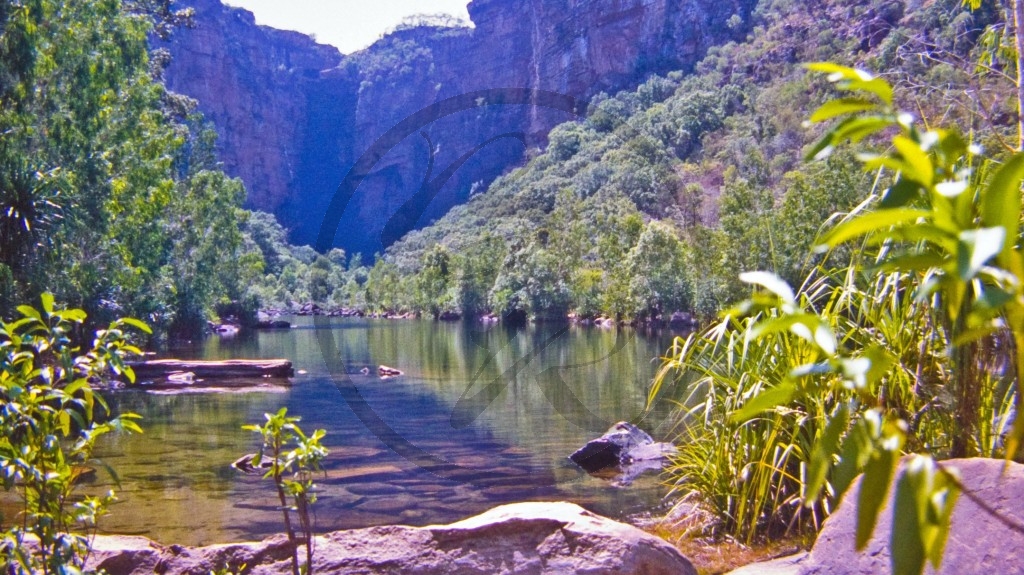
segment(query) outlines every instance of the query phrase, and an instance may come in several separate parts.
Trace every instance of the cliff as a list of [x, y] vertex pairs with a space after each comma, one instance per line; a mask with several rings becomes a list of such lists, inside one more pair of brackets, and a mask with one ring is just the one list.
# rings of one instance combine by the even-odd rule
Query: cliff
[[[432, 221], [523, 160], [528, 149], [543, 146], [548, 129], [577, 115], [595, 94], [633, 87], [650, 74], [691, 68], [711, 46], [741, 36], [756, 0], [727, 0], [713, 4], [696, 0], [475, 0], [468, 5], [474, 28], [420, 27], [396, 31], [362, 52], [346, 56], [303, 35], [257, 26], [249, 12], [224, 6], [217, 0], [191, 0], [196, 12], [196, 28], [178, 31], [167, 46], [173, 58], [165, 77], [169, 88], [197, 99], [203, 112], [217, 126], [225, 171], [246, 181], [251, 207], [276, 213], [297, 243], [314, 243], [331, 199], [346, 173], [390, 129], [414, 113], [437, 102], [476, 91], [489, 90], [451, 114], [415, 127], [398, 144], [378, 150], [379, 161], [362, 164], [361, 182], [346, 209], [334, 243], [351, 252], [373, 253], [413, 227]], [[573, 97], [572, 105], [556, 111], [533, 102], [496, 106], [508, 87], [546, 90]], [[463, 157], [449, 179], [442, 176], [387, 227], [390, 218], [423, 187], [433, 155], [433, 179]]]

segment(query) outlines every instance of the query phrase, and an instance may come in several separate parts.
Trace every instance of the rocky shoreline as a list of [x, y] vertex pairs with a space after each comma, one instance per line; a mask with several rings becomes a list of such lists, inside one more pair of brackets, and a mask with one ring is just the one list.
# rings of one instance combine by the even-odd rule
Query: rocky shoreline
[[[315, 571], [324, 574], [482, 575], [486, 574], [697, 575], [694, 565], [672, 544], [640, 528], [600, 516], [569, 502], [530, 502], [504, 505], [452, 524], [417, 527], [394, 525], [332, 532], [316, 538]], [[1024, 524], [1024, 501], [1018, 496], [1024, 485], [1024, 465], [989, 459], [950, 460], [943, 464], [958, 470], [964, 487], [993, 507], [985, 511], [965, 496], [954, 511], [951, 531], [941, 568], [928, 571], [939, 575], [1001, 573], [1024, 575], [1024, 535], [1011, 531], [991, 511], [1013, 524]], [[163, 545], [139, 536], [98, 536], [87, 568], [104, 570], [111, 575], [205, 575], [224, 568], [238, 572], [243, 564], [246, 575], [290, 574], [290, 546], [281, 534], [262, 541], [194, 547]], [[862, 552], [853, 549], [857, 518], [857, 485], [827, 522], [810, 551], [742, 567], [728, 575], [865, 575], [889, 572], [889, 538], [893, 527], [890, 510], [882, 510], [874, 536]]]
[[[260, 329], [290, 328], [290, 323], [280, 318], [289, 316], [361, 318], [399, 320], [406, 319], [424, 319], [423, 315], [413, 312], [398, 311], [370, 312], [361, 309], [344, 307], [324, 308], [314, 303], [296, 304], [289, 309], [264, 309], [259, 312], [259, 321], [256, 327]], [[700, 324], [693, 315], [685, 312], [676, 311], [672, 313], [643, 319], [619, 319], [603, 316], [581, 316], [571, 313], [563, 317], [548, 317], [531, 319], [531, 323], [562, 323], [566, 322], [578, 325], [602, 327], [649, 327], [685, 329], [694, 329]], [[464, 319], [462, 314], [452, 311], [444, 311], [435, 319], [439, 321], [452, 322]], [[498, 323], [503, 321], [501, 316], [490, 313], [473, 318], [480, 323]]]
[[[421, 527], [387, 526], [334, 532], [317, 537], [313, 571], [323, 574], [440, 575], [548, 574], [555, 575], [698, 575], [692, 564], [668, 542], [634, 527], [592, 513], [575, 504], [562, 502], [534, 502], [505, 505], [452, 524]], [[204, 575], [225, 568], [254, 575], [284, 575], [291, 572], [289, 542], [281, 535], [263, 541], [192, 548], [174, 545], [164, 546], [142, 537], [101, 536], [95, 540], [87, 568], [104, 570], [110, 575]]]

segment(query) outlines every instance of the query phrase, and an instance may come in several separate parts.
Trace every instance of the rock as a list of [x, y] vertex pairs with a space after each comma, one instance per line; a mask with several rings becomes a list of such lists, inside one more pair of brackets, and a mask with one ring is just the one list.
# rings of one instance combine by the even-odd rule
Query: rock
[[[858, 481], [845, 496], [841, 505], [827, 520], [810, 553], [804, 558], [796, 557], [789, 561], [777, 560], [768, 564], [774, 571], [762, 571], [776, 575], [871, 575], [891, 572], [889, 542], [892, 529], [891, 492], [886, 506], [880, 513], [874, 535], [862, 552], [854, 550], [857, 516], [856, 508]], [[951, 529], [940, 571], [926, 570], [934, 575], [955, 575], [999, 573], [1003, 575], [1024, 573], [1024, 536], [1013, 533], [968, 498], [961, 495], [954, 510]], [[999, 514], [1020, 524], [1024, 523], [1024, 499], [1020, 495], [1024, 490], [1024, 465], [997, 460], [979, 459], [947, 460], [942, 465], [958, 469], [964, 486], [994, 508]], [[760, 563], [733, 572], [737, 575], [750, 575], [762, 573]]]
[[383, 365], [379, 365], [378, 370], [377, 369], [379, 377], [386, 379], [401, 376], [405, 374], [400, 370]]
[[265, 457], [261, 458], [259, 464], [253, 464], [258, 454], [252, 454], [247, 454], [232, 462], [231, 467], [246, 474], [260, 474], [271, 468], [271, 460], [273, 458]]
[[214, 326], [213, 331], [219, 335], [224, 336], [233, 336], [240, 332], [240, 328], [238, 325], [230, 324], [220, 324]]
[[592, 473], [614, 467], [624, 468], [634, 463], [660, 461], [677, 450], [672, 444], [655, 442], [651, 436], [631, 423], [619, 422], [600, 437], [591, 441], [570, 455], [570, 459], [587, 471]]
[[[670, 544], [639, 529], [593, 514], [570, 502], [522, 503], [502, 506], [457, 523], [422, 527], [390, 526], [334, 532], [317, 538], [314, 562], [315, 572], [337, 575], [375, 574], [442, 575], [546, 574], [555, 575], [697, 575], [691, 563]], [[98, 536], [87, 568], [105, 570], [111, 575], [139, 575], [157, 572], [167, 575], [205, 575], [218, 567], [247, 565], [247, 572], [254, 575], [289, 574], [291, 569], [286, 541], [282, 535], [256, 543], [229, 544], [198, 548], [165, 547], [140, 537]]]
[[324, 311], [318, 304], [310, 302], [305, 304], [300, 307], [296, 314], [302, 316], [317, 316], [324, 315]]
[[445, 311], [440, 313], [438, 317], [439, 321], [457, 321], [461, 319], [461, 314], [453, 311]]
[[177, 384], [190, 385], [195, 383], [195, 374], [192, 372], [175, 372], [167, 375], [166, 378], [167, 382], [171, 384]]
[[802, 552], [789, 556], [775, 559], [768, 561], [751, 564], [729, 572], [727, 575], [796, 575], [804, 562], [807, 560], [808, 553]]
[[[954, 510], [951, 530], [939, 574], [960, 574], [979, 573], [1024, 574], [1024, 536], [1015, 535], [966, 497], [960, 497]], [[854, 551], [857, 485], [845, 497], [841, 506], [827, 521], [800, 573], [806, 575], [865, 575], [888, 571], [890, 567], [888, 543], [892, 528], [891, 493], [889, 503], [879, 516], [875, 534], [862, 553]], [[942, 464], [959, 470], [964, 486], [990, 505], [1001, 515], [1008, 517], [1019, 524], [1024, 522], [1024, 465], [989, 459], [948, 460]]]

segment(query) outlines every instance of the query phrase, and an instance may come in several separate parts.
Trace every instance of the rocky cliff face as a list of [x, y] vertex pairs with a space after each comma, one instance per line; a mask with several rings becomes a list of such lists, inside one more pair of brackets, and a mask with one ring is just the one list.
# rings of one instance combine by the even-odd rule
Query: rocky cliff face
[[[475, 0], [468, 5], [475, 28], [453, 29], [422, 27], [397, 31], [362, 52], [346, 56], [303, 35], [256, 26], [250, 12], [223, 6], [218, 0], [190, 0], [196, 11], [196, 29], [179, 31], [168, 46], [174, 59], [166, 73], [168, 88], [199, 100], [201, 109], [218, 129], [225, 170], [247, 182], [250, 207], [274, 212], [291, 231], [293, 241], [313, 244], [338, 184], [365, 153], [404, 118], [445, 99], [456, 97], [457, 111], [415, 126], [401, 142], [377, 148], [375, 161], [357, 164], [361, 181], [344, 212], [334, 244], [367, 254], [381, 249], [413, 226], [428, 223], [522, 160], [528, 148], [542, 146], [548, 129], [577, 115], [594, 94], [633, 87], [649, 74], [693, 67], [709, 47], [741, 35], [756, 0], [724, 0], [713, 4], [700, 0]], [[534, 99], [508, 105], [509, 87], [551, 91], [572, 97], [570, 103], [553, 109]], [[469, 105], [457, 97], [480, 90]], [[428, 179], [437, 184], [420, 193]]]

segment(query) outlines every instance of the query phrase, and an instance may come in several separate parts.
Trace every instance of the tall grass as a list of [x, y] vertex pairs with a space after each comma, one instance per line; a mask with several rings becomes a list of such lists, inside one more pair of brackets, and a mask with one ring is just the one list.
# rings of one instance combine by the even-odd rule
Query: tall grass
[[[667, 398], [676, 403], [674, 422], [679, 452], [666, 468], [669, 483], [676, 493], [696, 493], [702, 506], [717, 519], [705, 527], [712, 534], [730, 536], [749, 544], [766, 537], [804, 533], [818, 529], [834, 503], [830, 487], [821, 503], [805, 508], [803, 499], [813, 447], [841, 405], [850, 406], [853, 420], [866, 409], [879, 408], [910, 423], [906, 451], [928, 452], [941, 456], [948, 452], [954, 431], [946, 330], [932, 302], [915, 299], [913, 288], [920, 280], [903, 273], [857, 274], [855, 265], [839, 270], [816, 269], [798, 292], [799, 305], [825, 319], [843, 349], [853, 351], [874, 349], [884, 353], [891, 365], [881, 383], [876, 405], [862, 404], [855, 391], [838, 384], [838, 374], [826, 373], [800, 378], [797, 383], [819, 390], [745, 421], [731, 417], [756, 398], [790, 380], [794, 368], [816, 361], [814, 346], [787, 330], [763, 332], [758, 327], [780, 313], [773, 308], [747, 318], [731, 313], [714, 325], [674, 342], [650, 391], [649, 402]], [[980, 426], [975, 441], [983, 455], [999, 456], [1014, 398], [996, 342], [990, 342], [984, 372], [990, 374], [980, 401]]]

